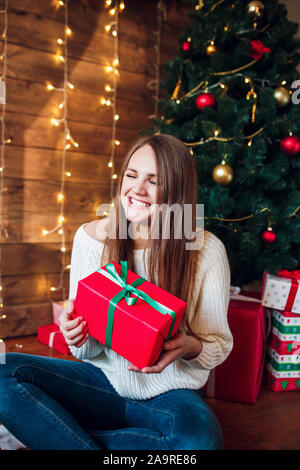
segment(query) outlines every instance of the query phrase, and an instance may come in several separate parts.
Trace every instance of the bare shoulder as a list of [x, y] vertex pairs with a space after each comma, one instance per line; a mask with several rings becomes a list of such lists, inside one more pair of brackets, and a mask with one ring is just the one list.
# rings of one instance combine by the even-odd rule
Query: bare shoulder
[[107, 231], [108, 217], [105, 217], [105, 218], [92, 221], [88, 223], [84, 226], [84, 230], [92, 237], [97, 240], [101, 242], [104, 242], [107, 237]]

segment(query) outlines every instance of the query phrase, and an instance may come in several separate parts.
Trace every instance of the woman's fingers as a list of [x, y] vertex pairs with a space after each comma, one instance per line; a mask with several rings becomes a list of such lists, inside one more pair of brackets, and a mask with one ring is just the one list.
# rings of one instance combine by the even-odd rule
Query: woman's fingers
[[78, 343], [74, 344], [74, 346], [79, 348], [80, 347], [87, 341], [89, 334], [88, 332], [87, 332], [82, 340]]

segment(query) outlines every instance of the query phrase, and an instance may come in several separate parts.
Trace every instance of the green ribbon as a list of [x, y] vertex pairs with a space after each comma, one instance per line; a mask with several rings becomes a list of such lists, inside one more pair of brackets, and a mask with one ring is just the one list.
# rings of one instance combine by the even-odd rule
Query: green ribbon
[[[106, 346], [111, 347], [111, 343], [114, 323], [115, 308], [122, 298], [125, 298], [127, 305], [131, 306], [134, 305], [139, 298], [144, 300], [155, 309], [161, 313], [171, 315], [172, 319], [172, 323], [168, 334], [166, 340], [170, 338], [176, 318], [176, 313], [172, 310], [151, 298], [148, 294], [136, 288], [147, 280], [140, 277], [131, 284], [127, 284], [127, 274], [128, 270], [127, 265], [127, 261], [120, 261], [121, 269], [120, 276], [117, 272], [113, 264], [114, 263], [109, 263], [105, 266], [107, 271], [102, 268], [97, 271], [115, 283], [122, 287], [122, 290], [109, 301], [108, 313], [106, 330], [105, 343]], [[137, 297], [129, 297], [131, 293]]]

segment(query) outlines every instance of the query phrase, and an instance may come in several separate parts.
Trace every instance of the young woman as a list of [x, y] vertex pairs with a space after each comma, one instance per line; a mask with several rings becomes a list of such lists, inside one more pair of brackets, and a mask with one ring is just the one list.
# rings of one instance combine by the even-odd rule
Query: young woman
[[[61, 329], [73, 355], [81, 361], [71, 361], [16, 353], [6, 354], [6, 365], [0, 366], [0, 420], [17, 438], [31, 449], [97, 449], [198, 450], [223, 448], [222, 430], [215, 416], [203, 399], [201, 389], [205, 384], [211, 370], [226, 359], [232, 348], [233, 343], [227, 320], [230, 283], [230, 272], [225, 249], [221, 241], [210, 232], [196, 229], [197, 174], [194, 160], [186, 146], [173, 136], [161, 134], [139, 139], [130, 149], [123, 165], [114, 202], [114, 210], [107, 218], [81, 225], [75, 234], [72, 252], [68, 309], [60, 318]], [[164, 343], [163, 351], [156, 364], [141, 370], [89, 335], [87, 324], [82, 318], [70, 319], [78, 282], [111, 260], [127, 260], [128, 268], [187, 302], [187, 307], [177, 334]], [[189, 238], [183, 229], [180, 238], [175, 232], [184, 221], [185, 207], [192, 207], [192, 231], [197, 233], [193, 240], [199, 244], [187, 250]], [[174, 217], [161, 216], [158, 209], [163, 203], [170, 209], [174, 204], [183, 210]], [[159, 236], [153, 237], [153, 226], [158, 227]], [[125, 226], [128, 236], [120, 236]]]

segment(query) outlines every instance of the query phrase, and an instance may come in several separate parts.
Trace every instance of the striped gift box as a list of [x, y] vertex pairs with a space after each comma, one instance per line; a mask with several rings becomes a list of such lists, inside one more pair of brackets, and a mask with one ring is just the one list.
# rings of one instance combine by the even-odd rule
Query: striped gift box
[[288, 317], [284, 315], [281, 311], [273, 309], [272, 312], [272, 327], [274, 327], [281, 333], [287, 335], [299, 335], [300, 333], [300, 318], [298, 317]]
[[268, 345], [278, 353], [278, 354], [283, 355], [293, 354], [297, 348], [300, 348], [300, 334], [289, 335], [285, 335], [281, 333], [274, 327], [272, 327], [270, 335], [268, 341]]
[[295, 350], [293, 354], [281, 355], [275, 350], [269, 346], [267, 349], [267, 362], [277, 371], [300, 371], [300, 346]]
[[275, 392], [280, 391], [291, 391], [300, 390], [300, 371], [278, 371], [274, 369], [270, 363], [266, 363], [266, 380], [267, 386]]

